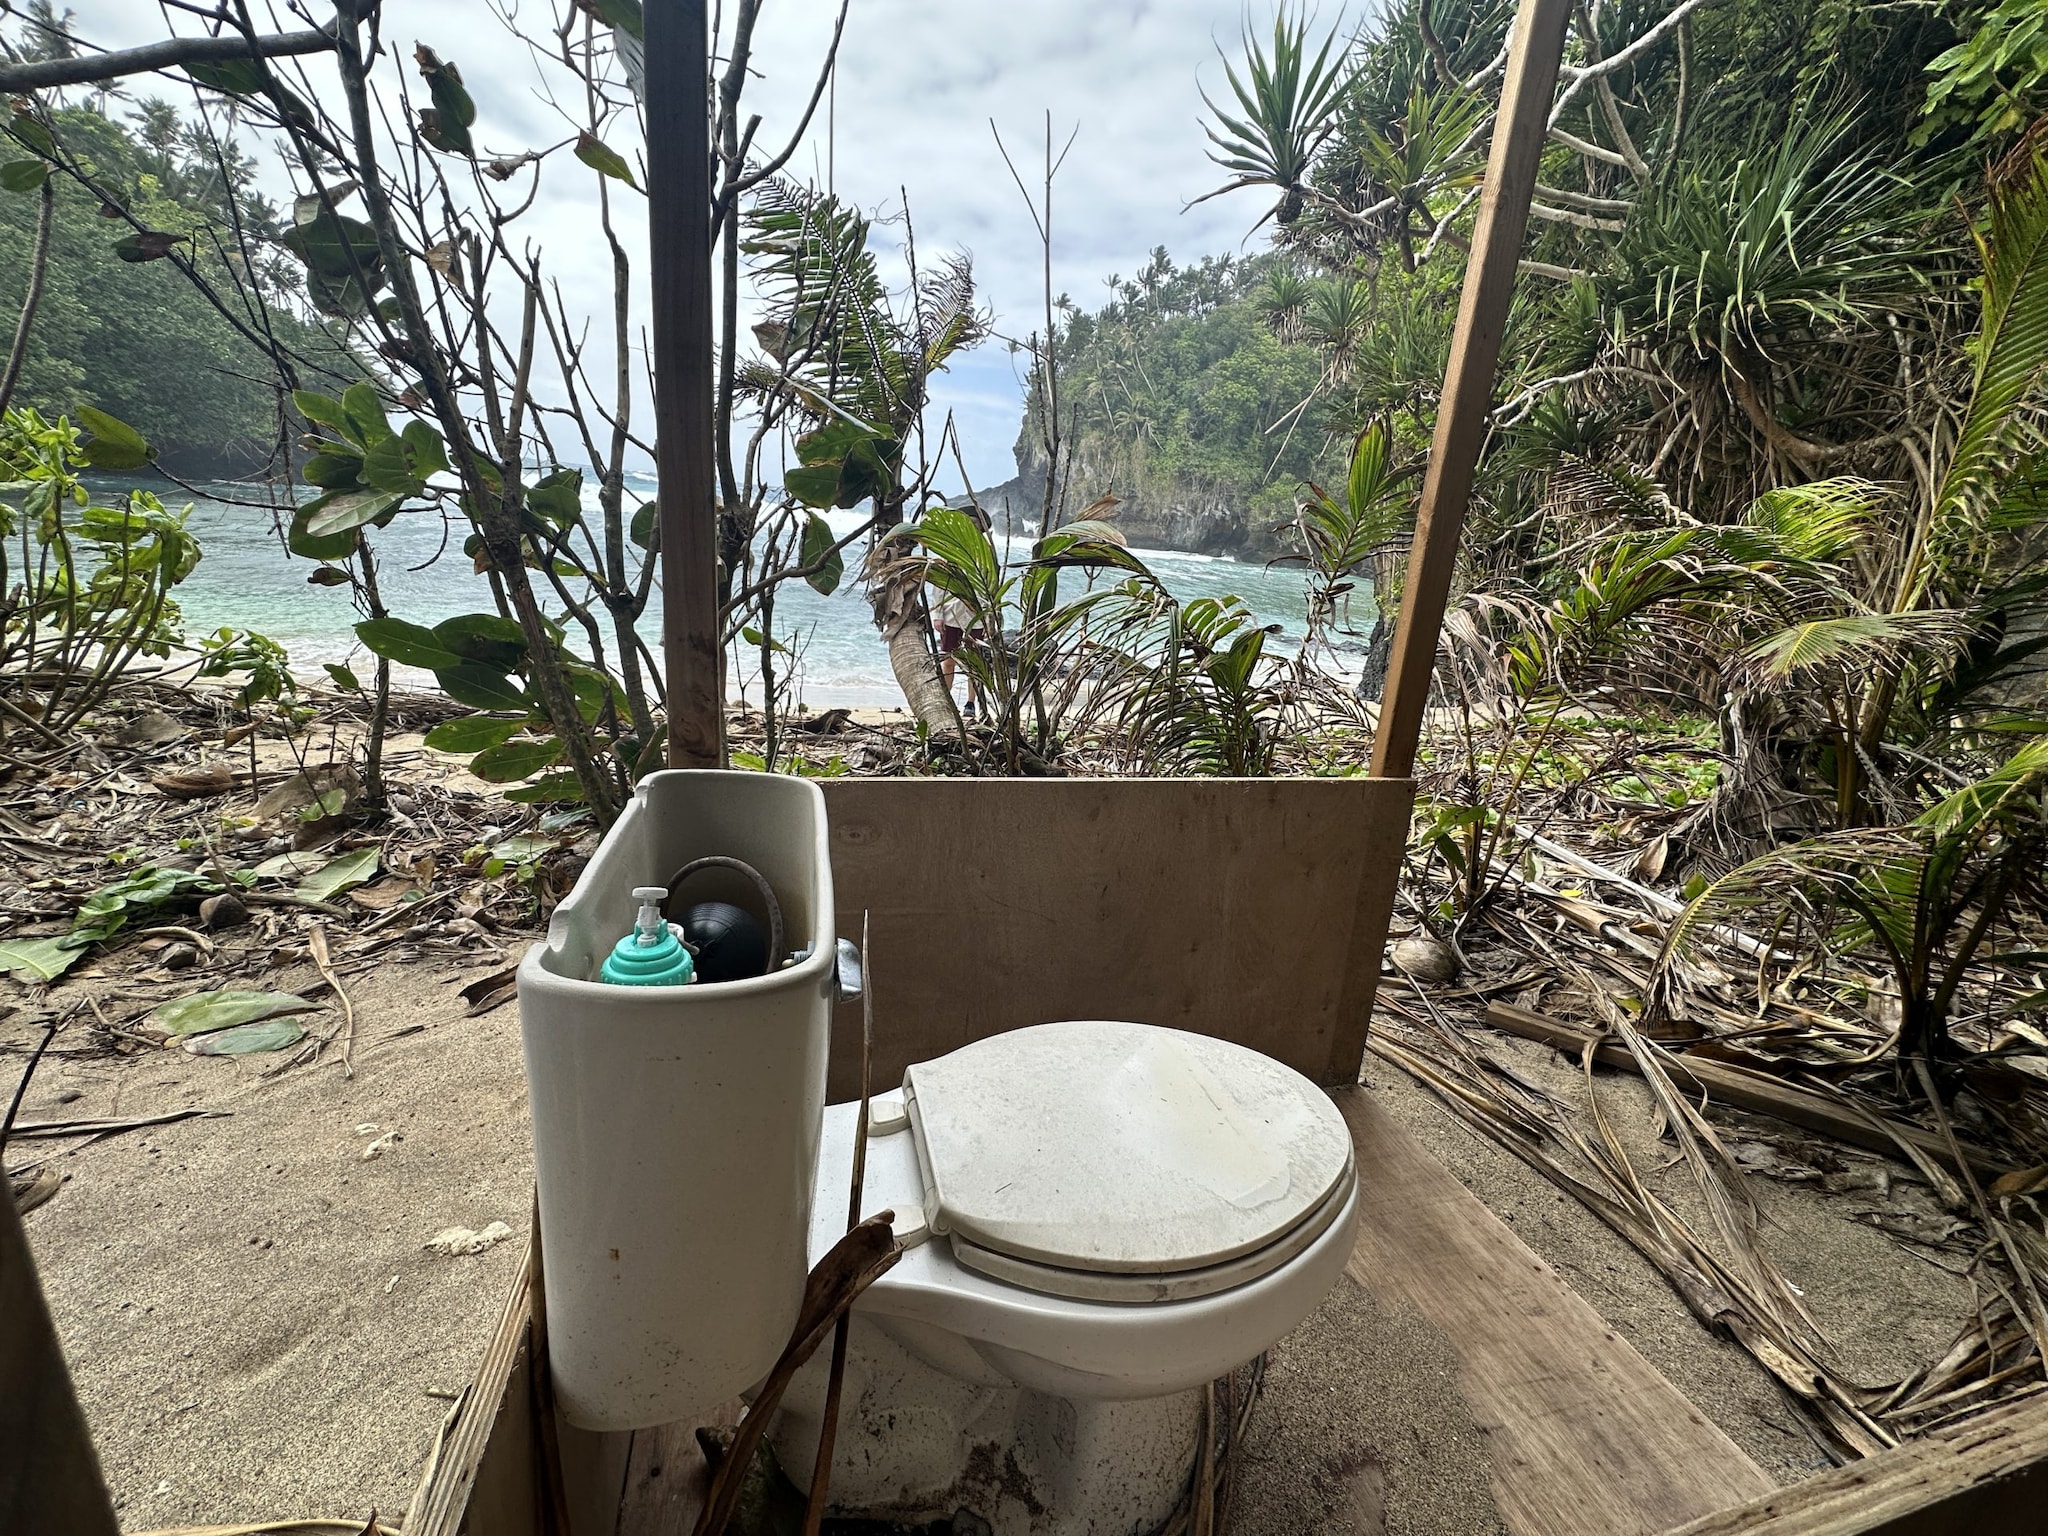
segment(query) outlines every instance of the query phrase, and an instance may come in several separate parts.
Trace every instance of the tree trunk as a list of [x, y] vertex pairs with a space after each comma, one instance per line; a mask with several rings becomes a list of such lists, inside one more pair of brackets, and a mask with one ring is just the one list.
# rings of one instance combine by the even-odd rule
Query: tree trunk
[[908, 598], [891, 594], [886, 588], [875, 595], [874, 606], [877, 625], [886, 640], [893, 674], [915, 717], [933, 734], [957, 734], [958, 719], [938, 664], [925, 637], [924, 606], [912, 593]]

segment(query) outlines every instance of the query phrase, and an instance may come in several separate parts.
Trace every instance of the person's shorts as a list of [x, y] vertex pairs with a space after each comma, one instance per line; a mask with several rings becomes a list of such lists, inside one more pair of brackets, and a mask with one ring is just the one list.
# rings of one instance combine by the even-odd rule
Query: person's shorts
[[965, 642], [965, 632], [959, 627], [948, 624], [942, 624], [939, 629], [939, 649], [941, 653], [949, 655], [959, 650]]

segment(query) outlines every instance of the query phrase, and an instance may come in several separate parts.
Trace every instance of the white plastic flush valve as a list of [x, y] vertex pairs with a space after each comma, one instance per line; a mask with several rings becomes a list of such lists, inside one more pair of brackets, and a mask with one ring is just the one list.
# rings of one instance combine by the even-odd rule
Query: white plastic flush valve
[[632, 896], [639, 905], [635, 925], [640, 946], [658, 945], [666, 926], [661, 914], [661, 904], [667, 893], [664, 887], [645, 886], [633, 888]]
[[634, 888], [632, 894], [639, 907], [633, 931], [620, 939], [602, 965], [601, 978], [608, 983], [638, 986], [673, 986], [690, 984], [694, 978], [694, 963], [689, 951], [663, 917], [661, 907], [668, 894], [666, 887], [646, 886]]

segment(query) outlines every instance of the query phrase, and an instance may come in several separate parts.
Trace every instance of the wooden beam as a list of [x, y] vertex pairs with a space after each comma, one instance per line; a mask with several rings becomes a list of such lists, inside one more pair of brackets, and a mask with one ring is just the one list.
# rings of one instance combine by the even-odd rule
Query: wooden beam
[[[1769, 1492], [1772, 1481], [1486, 1206], [1427, 1152], [1368, 1091], [1350, 1087], [1332, 1095], [1349, 1125], [1361, 1176], [1359, 1230], [1347, 1273], [1387, 1309], [1413, 1308], [1442, 1334], [1458, 1357], [1457, 1390], [1491, 1450], [1494, 1505], [1511, 1536], [1642, 1536]], [[1381, 1476], [1377, 1462], [1360, 1471]]]
[[[1956, 1163], [1946, 1139], [1936, 1132], [1895, 1119], [1865, 1120], [1833, 1098], [1797, 1087], [1751, 1069], [1698, 1056], [1671, 1053], [1667, 1064], [1680, 1091], [1699, 1091], [1734, 1107], [1769, 1116], [1893, 1158], [1903, 1159], [1901, 1140], [1934, 1161], [1954, 1170]], [[1577, 1056], [1590, 1044], [1599, 1064], [1636, 1073], [1641, 1068], [1627, 1046], [1564, 1022], [1513, 1005], [1496, 1003], [1487, 1007], [1484, 1020], [1493, 1027]], [[2011, 1165], [1964, 1143], [1961, 1149], [1979, 1179], [1988, 1182], [2009, 1171]]]
[[666, 0], [645, 7], [646, 126], [653, 362], [669, 768], [719, 767], [724, 759], [720, 632], [716, 582], [717, 530], [712, 431], [713, 383], [710, 215], [711, 211], [708, 36], [705, 0]]
[[1968, 1533], [2037, 1533], [2048, 1524], [2048, 1398], [2039, 1395], [1994, 1409], [1862, 1461], [1825, 1471], [1803, 1482], [1684, 1525], [1667, 1536], [1964, 1536]]
[[1376, 733], [1372, 771], [1375, 778], [1410, 778], [1434, 670], [1436, 650], [1480, 449], [1487, 431], [1494, 382], [1573, 0], [1520, 0], [1474, 236], [1427, 468]]
[[70, 1536], [117, 1536], [118, 1526], [4, 1170], [0, 1168], [0, 1532], [63, 1532]]
[[535, 1427], [532, 1420], [531, 1300], [529, 1278], [535, 1258], [531, 1236], [473, 1379], [443, 1425], [401, 1527], [408, 1536], [457, 1536], [465, 1529], [500, 1536], [541, 1536], [543, 1529]]
[[252, 39], [234, 31], [218, 36], [176, 37], [130, 49], [79, 53], [71, 57], [25, 62], [0, 61], [0, 95], [106, 81], [193, 64], [293, 56], [332, 51], [336, 45], [333, 34], [320, 30], [304, 30], [286, 33], [260, 34]]

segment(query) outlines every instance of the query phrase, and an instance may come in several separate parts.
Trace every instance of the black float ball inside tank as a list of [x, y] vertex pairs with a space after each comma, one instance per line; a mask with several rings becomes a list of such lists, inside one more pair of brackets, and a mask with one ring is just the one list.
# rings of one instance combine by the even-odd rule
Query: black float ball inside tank
[[744, 909], [728, 902], [710, 901], [690, 905], [682, 917], [683, 936], [695, 954], [695, 980], [702, 982], [724, 982], [765, 975], [769, 962], [767, 937], [760, 923]]

